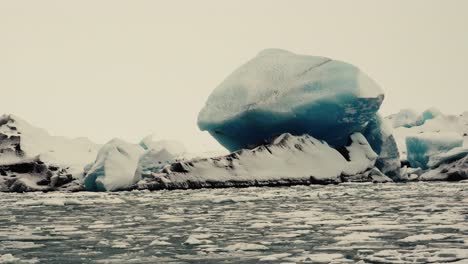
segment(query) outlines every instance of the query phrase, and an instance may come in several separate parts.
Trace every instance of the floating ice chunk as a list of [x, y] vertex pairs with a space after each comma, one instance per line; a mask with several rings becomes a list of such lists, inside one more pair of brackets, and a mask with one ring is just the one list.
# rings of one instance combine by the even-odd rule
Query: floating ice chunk
[[339, 244], [346, 244], [359, 243], [363, 243], [371, 241], [376, 241], [379, 236], [382, 236], [382, 233], [370, 232], [354, 232], [344, 236], [335, 238], [340, 241], [336, 243]]
[[11, 254], [3, 254], [5, 255], [0, 255], [0, 264], [7, 263], [24, 263], [33, 264], [38, 263], [38, 260], [36, 258], [28, 260], [24, 260], [16, 257]]
[[315, 254], [305, 254], [300, 256], [294, 257], [285, 258], [284, 260], [292, 261], [296, 263], [310, 262], [311, 263], [334, 263], [334, 261], [338, 261], [344, 259], [344, 255], [337, 253], [319, 253]]
[[415, 168], [418, 167], [425, 169], [428, 169], [428, 164], [430, 157], [450, 150], [457, 147], [461, 147], [463, 143], [463, 138], [459, 134], [455, 133], [423, 133], [423, 134], [412, 136], [406, 137], [406, 144], [407, 148], [408, 160], [411, 166]]
[[435, 168], [439, 166], [444, 163], [450, 163], [454, 161], [459, 160], [468, 155], [468, 148], [464, 147], [456, 147], [446, 152], [434, 155], [429, 158], [428, 166], [431, 168]]
[[199, 245], [203, 244], [203, 241], [202, 241], [198, 239], [193, 236], [189, 236], [187, 240], [183, 243], [189, 245]]
[[150, 244], [150, 246], [164, 246], [171, 245], [171, 243], [165, 241], [157, 240], [153, 240]]
[[84, 181], [85, 188], [89, 191], [114, 191], [126, 188], [140, 180], [140, 175], [136, 171], [139, 158], [143, 153], [145, 151], [140, 146], [128, 143], [119, 139], [113, 139], [102, 147], [99, 152], [96, 160], [88, 172]]
[[277, 261], [282, 259], [291, 255], [290, 253], [281, 253], [279, 254], [274, 254], [266, 256], [259, 257], [259, 261]]
[[420, 235], [415, 235], [409, 236], [399, 240], [399, 241], [404, 242], [417, 242], [421, 241], [440, 240], [445, 239], [449, 237], [451, 235], [443, 234], [422, 234]]
[[198, 121], [199, 128], [207, 131], [224, 146], [231, 151], [258, 146], [285, 132], [295, 135], [308, 134], [333, 146], [345, 146], [350, 134], [363, 131], [369, 120], [375, 115], [384, 98], [382, 90], [376, 83], [356, 67], [350, 64], [322, 57], [299, 55], [283, 50], [268, 50], [261, 53], [235, 71], [218, 86], [209, 97], [204, 108], [199, 112]]
[[228, 251], [251, 251], [268, 250], [269, 248], [263, 245], [257, 244], [248, 243], [244, 243], [240, 242], [242, 243], [237, 243], [226, 247], [225, 249]]
[[0, 263], [16, 263], [20, 261], [20, 259], [15, 257], [11, 254], [3, 254], [5, 255], [0, 255]]

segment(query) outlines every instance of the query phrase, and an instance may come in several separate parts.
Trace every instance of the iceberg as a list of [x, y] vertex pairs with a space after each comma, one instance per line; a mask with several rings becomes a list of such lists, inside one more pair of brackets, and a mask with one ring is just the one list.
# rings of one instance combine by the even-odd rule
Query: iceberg
[[75, 179], [82, 177], [83, 167], [94, 160], [101, 145], [96, 144], [85, 138], [70, 139], [65, 137], [53, 136], [43, 129], [35, 127], [15, 115], [2, 115], [0, 118], [0, 191], [9, 192], [50, 191], [59, 189], [62, 190], [76, 190], [77, 185], [70, 183]]
[[222, 145], [231, 151], [259, 146], [284, 133], [295, 135], [307, 134], [315, 138], [322, 140], [335, 147], [345, 146], [350, 135], [356, 132], [363, 132], [371, 119], [375, 116], [384, 98], [383, 90], [373, 80], [355, 66], [347, 63], [322, 57], [299, 55], [283, 50], [265, 50], [232, 73], [212, 92], [198, 117], [198, 125], [201, 130], [207, 131]]
[[429, 158], [428, 165], [430, 168], [434, 168], [438, 167], [442, 164], [446, 163], [450, 163], [457, 160], [461, 159], [468, 155], [468, 148], [464, 147], [457, 147], [450, 150], [449, 151], [434, 155]]
[[178, 162], [168, 165], [159, 173], [153, 173], [152, 177], [144, 178], [133, 187], [137, 189], [147, 189], [152, 190], [171, 189], [208, 188], [258, 186], [273, 186], [301, 184], [327, 184], [351, 181], [386, 182], [393, 181], [374, 167], [377, 156], [363, 135], [359, 133], [352, 134], [349, 138], [350, 144], [343, 148], [336, 150], [323, 141], [314, 138], [308, 135], [295, 136], [285, 132], [270, 143], [251, 149], [243, 149], [224, 156]]
[[468, 180], [468, 155], [466, 155], [462, 158], [457, 160], [449, 161], [446, 163], [442, 164], [438, 167], [434, 169], [424, 172], [419, 178], [419, 180], [426, 181], [442, 181], [440, 180], [449, 181], [455, 181]]
[[154, 140], [154, 134], [146, 137], [140, 142], [140, 146], [146, 150], [143, 155], [139, 158], [138, 165], [138, 169], [137, 173], [141, 173], [142, 177], [146, 177], [150, 175], [155, 172], [159, 172], [165, 165], [176, 162], [178, 160], [184, 159], [188, 155], [185, 146], [181, 143], [177, 141], [171, 140]]
[[173, 140], [154, 140], [155, 136], [153, 134], [146, 137], [142, 140], [141, 139], [140, 145], [143, 149], [148, 150], [160, 151], [164, 149], [173, 155], [178, 156], [185, 154], [187, 151], [184, 145], [181, 143], [177, 141]]
[[26, 159], [38, 158], [45, 163], [68, 169], [71, 174], [80, 173], [85, 165], [94, 160], [98, 151], [101, 146], [92, 142], [86, 138], [77, 138], [73, 139], [57, 136], [52, 136], [45, 130], [31, 125], [17, 116], [13, 115], [4, 115], [0, 117], [0, 162], [9, 163], [21, 162]]
[[419, 114], [415, 111], [411, 109], [403, 109], [398, 112], [385, 118], [391, 122], [393, 128], [404, 127], [408, 128], [422, 125], [428, 120], [433, 119], [443, 114], [437, 109], [435, 108], [430, 108]]
[[412, 136], [406, 137], [406, 144], [407, 148], [408, 160], [409, 164], [414, 168], [419, 167], [423, 169], [429, 169], [429, 164], [430, 158], [435, 155], [450, 151], [451, 150], [458, 147], [461, 147], [463, 143], [463, 138], [459, 134], [455, 133], [423, 133], [423, 134]]
[[442, 113], [435, 108], [431, 108], [418, 115], [416, 114], [415, 121], [409, 122], [402, 122], [396, 121], [402, 116], [407, 115], [408, 112], [416, 112], [409, 110], [401, 111], [396, 114], [388, 116], [384, 119], [394, 127], [393, 132], [400, 154], [400, 159], [403, 161], [408, 161], [406, 141], [407, 137], [413, 137], [428, 133], [428, 134], [435, 133], [454, 133], [464, 138], [463, 146], [468, 147], [468, 112], [458, 115], [447, 115]]
[[131, 144], [119, 139], [113, 139], [107, 143], [100, 149], [95, 162], [91, 166], [87, 172], [84, 181], [84, 186], [87, 191], [112, 191], [123, 190], [140, 180], [141, 176], [137, 171], [137, 168], [140, 156], [143, 154], [144, 150], [141, 146], [135, 144]]
[[376, 115], [369, 123], [363, 133], [366, 138], [373, 149], [379, 156], [376, 161], [376, 166], [380, 171], [394, 180], [399, 180], [401, 175], [400, 174], [400, 166], [401, 168], [400, 156], [397, 144], [393, 135], [393, 130], [387, 123], [380, 115]]

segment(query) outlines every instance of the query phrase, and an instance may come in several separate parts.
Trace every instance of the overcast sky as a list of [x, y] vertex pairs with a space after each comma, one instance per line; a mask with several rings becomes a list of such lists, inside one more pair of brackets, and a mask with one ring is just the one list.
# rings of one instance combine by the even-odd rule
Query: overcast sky
[[265, 48], [280, 48], [303, 54], [326, 56], [355, 64], [367, 73], [383, 87], [387, 97], [380, 111], [385, 115], [411, 106], [419, 111], [434, 105], [445, 113], [457, 113], [467, 110], [468, 82], [468, 0], [447, 0], [331, 1], [272, 1], [199, 1], [129, 1], [63, 1], [42, 1], [0, 0], [0, 113], [12, 113], [22, 117], [34, 125], [45, 128], [53, 134], [73, 137], [84, 136], [101, 143], [117, 136], [134, 143], [153, 132], [161, 138], [179, 139], [194, 151], [220, 147], [206, 132], [200, 132], [196, 125], [197, 115], [211, 91], [236, 68]]

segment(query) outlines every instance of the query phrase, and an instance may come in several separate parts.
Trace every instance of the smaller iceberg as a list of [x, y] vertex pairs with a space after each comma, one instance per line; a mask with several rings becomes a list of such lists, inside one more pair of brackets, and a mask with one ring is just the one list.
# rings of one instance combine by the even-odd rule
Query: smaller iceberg
[[409, 109], [403, 109], [399, 112], [395, 114], [391, 115], [385, 118], [391, 123], [393, 128], [403, 127], [410, 128], [416, 126], [420, 126], [424, 124], [428, 120], [430, 120], [442, 115], [443, 115], [438, 109], [434, 108], [430, 108], [425, 111], [419, 115], [415, 110]]
[[431, 157], [451, 150], [458, 147], [462, 147], [463, 143], [463, 138], [459, 134], [455, 133], [449, 133], [425, 133], [418, 135], [410, 136], [406, 137], [406, 143], [407, 149], [408, 161], [411, 167], [415, 168], [419, 167], [423, 169], [429, 169], [429, 162]]
[[167, 165], [181, 159], [188, 155], [185, 146], [181, 143], [177, 141], [171, 140], [153, 140], [154, 136], [152, 135], [146, 137], [140, 142], [140, 146], [141, 146], [146, 150], [143, 155], [139, 159], [137, 173], [141, 174], [143, 178], [148, 177], [153, 173], [159, 172]]
[[464, 147], [468, 147], [468, 111], [459, 115], [447, 115], [442, 113], [436, 109], [431, 108], [420, 114], [416, 114], [414, 111], [408, 110], [403, 110], [396, 114], [388, 116], [384, 119], [393, 126], [393, 135], [397, 144], [400, 154], [400, 159], [404, 162], [408, 161], [407, 152], [406, 139], [409, 137], [418, 137], [423, 134], [436, 135], [439, 133], [454, 133], [464, 138]]
[[136, 171], [140, 156], [143, 154], [144, 150], [140, 145], [131, 144], [119, 139], [114, 139], [107, 143], [100, 149], [95, 162], [91, 166], [87, 172], [84, 181], [84, 186], [87, 191], [113, 191], [125, 189], [140, 180], [141, 176]]
[[434, 155], [429, 158], [428, 166], [431, 168], [435, 168], [440, 166], [442, 164], [450, 163], [454, 161], [459, 160], [463, 158], [468, 155], [468, 148], [461, 147], [457, 147], [452, 149], [447, 152], [442, 153]]
[[146, 137], [140, 142], [140, 145], [143, 149], [148, 150], [160, 151], [164, 149], [173, 155], [182, 155], [186, 153], [187, 151], [184, 145], [181, 143], [177, 141], [173, 140], [154, 140], [155, 136], [156, 135], [150, 135]]
[[468, 180], [468, 155], [466, 155], [462, 158], [457, 160], [442, 164], [438, 167], [434, 169], [424, 172], [419, 178], [419, 180], [428, 181], [455, 181]]

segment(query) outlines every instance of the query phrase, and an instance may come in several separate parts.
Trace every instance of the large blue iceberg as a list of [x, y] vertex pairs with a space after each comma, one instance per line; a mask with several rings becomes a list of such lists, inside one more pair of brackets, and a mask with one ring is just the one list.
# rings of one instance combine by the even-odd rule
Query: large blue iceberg
[[326, 142], [333, 147], [339, 148], [346, 145], [350, 135], [357, 132], [363, 133], [369, 141], [373, 149], [381, 156], [377, 163], [379, 168], [393, 173], [396, 178], [400, 166], [398, 150], [394, 139], [384, 126], [382, 119], [376, 114], [384, 98], [383, 92], [377, 83], [356, 67], [347, 63], [322, 57], [298, 55], [285, 50], [264, 50], [254, 58], [236, 70], [228, 77], [212, 92], [198, 117], [199, 128], [210, 133], [217, 141], [229, 150], [248, 149], [264, 144], [281, 134], [288, 133], [295, 135], [307, 134]]
[[299, 55], [283, 50], [265, 50], [235, 71], [212, 92], [198, 117], [198, 124], [201, 130], [205, 130], [230, 151], [258, 146], [283, 133], [290, 133], [296, 135], [308, 134], [316, 138], [324, 140], [333, 146], [346, 146], [349, 135], [355, 132], [363, 132], [369, 122], [376, 114], [384, 98], [381, 88], [369, 77], [353, 65], [323, 57]]

